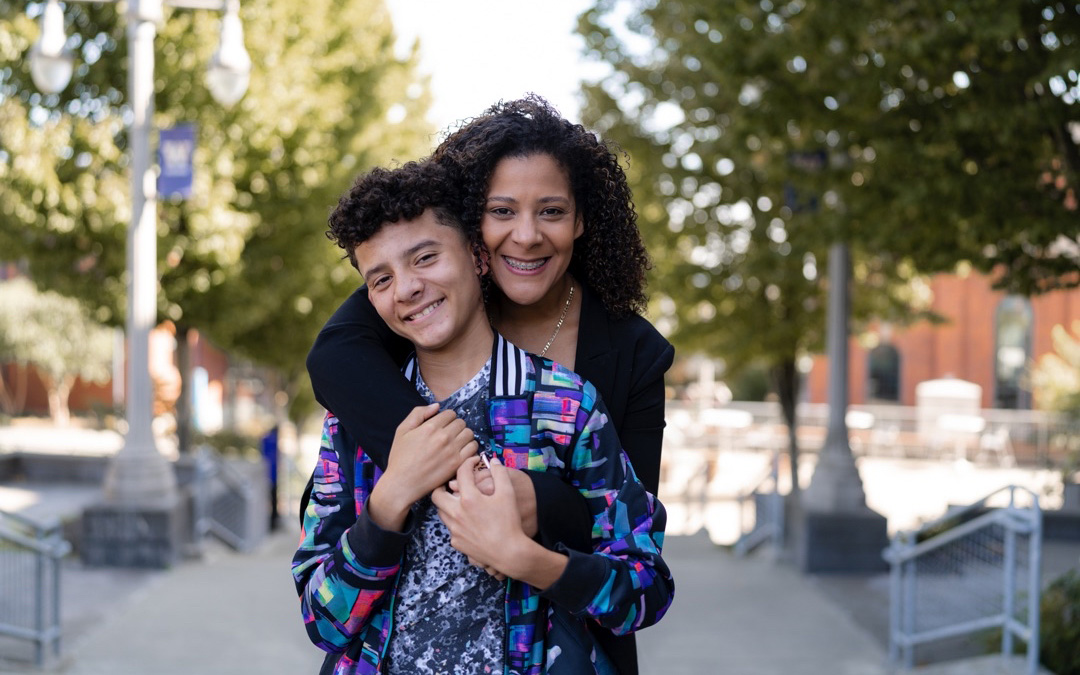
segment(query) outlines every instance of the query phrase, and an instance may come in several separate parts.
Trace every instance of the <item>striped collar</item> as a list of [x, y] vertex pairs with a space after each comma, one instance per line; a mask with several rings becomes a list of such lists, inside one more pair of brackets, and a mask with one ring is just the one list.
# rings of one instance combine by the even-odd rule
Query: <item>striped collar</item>
[[[524, 393], [528, 388], [529, 354], [507, 340], [499, 332], [494, 332], [494, 337], [491, 361], [491, 395], [495, 397], [516, 396]], [[404, 375], [415, 387], [419, 373], [415, 351], [407, 360], [402, 370]]]

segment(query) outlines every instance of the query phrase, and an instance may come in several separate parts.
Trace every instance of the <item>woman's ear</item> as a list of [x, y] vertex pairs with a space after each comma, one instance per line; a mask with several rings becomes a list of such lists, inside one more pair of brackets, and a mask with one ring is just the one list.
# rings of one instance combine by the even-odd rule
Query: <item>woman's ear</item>
[[576, 218], [574, 233], [574, 238], [575, 240], [583, 235], [585, 228], [583, 217], [579, 211]]

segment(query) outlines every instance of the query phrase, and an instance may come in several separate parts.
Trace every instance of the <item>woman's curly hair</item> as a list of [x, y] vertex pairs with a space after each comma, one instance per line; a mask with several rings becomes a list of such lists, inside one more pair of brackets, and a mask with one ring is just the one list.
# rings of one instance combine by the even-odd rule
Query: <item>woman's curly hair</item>
[[345, 251], [350, 263], [356, 268], [355, 248], [380, 232], [384, 225], [402, 220], [414, 220], [430, 207], [440, 224], [457, 228], [462, 232], [474, 253], [479, 252], [481, 244], [476, 228], [466, 228], [456, 215], [457, 197], [447, 169], [430, 161], [407, 162], [396, 169], [376, 168], [358, 177], [354, 184], [339, 200], [338, 204], [329, 216], [326, 236]]
[[460, 192], [458, 211], [468, 231], [479, 232], [491, 178], [498, 162], [505, 158], [544, 154], [551, 155], [568, 174], [576, 208], [583, 218], [584, 234], [576, 240], [569, 268], [572, 274], [599, 295], [610, 315], [621, 317], [643, 312], [646, 302], [644, 290], [650, 262], [636, 224], [636, 214], [626, 177], [615, 151], [582, 126], [567, 121], [540, 96], [530, 95], [520, 99], [495, 104], [478, 117], [467, 120], [438, 146], [431, 159], [449, 170]]

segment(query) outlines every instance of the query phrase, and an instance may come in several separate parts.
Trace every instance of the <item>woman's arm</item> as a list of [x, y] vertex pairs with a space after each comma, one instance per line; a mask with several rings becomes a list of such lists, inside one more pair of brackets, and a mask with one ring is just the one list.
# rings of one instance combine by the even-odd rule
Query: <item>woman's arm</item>
[[366, 287], [361, 287], [346, 300], [323, 327], [307, 357], [307, 367], [316, 398], [326, 409], [332, 411], [352, 438], [356, 439], [367, 455], [381, 468], [385, 469], [395, 430], [413, 408], [425, 403], [401, 373], [400, 366], [412, 348], [410, 344], [389, 330], [368, 300]]
[[292, 562], [292, 573], [301, 602], [302, 616], [310, 639], [318, 648], [331, 653], [342, 652], [371, 619], [384, 609], [387, 594], [392, 588], [413, 523], [408, 520], [404, 532], [394, 532], [381, 529], [368, 517], [366, 508], [357, 517], [352, 478], [354, 467], [341, 460], [356, 451], [355, 444], [344, 435], [331, 414], [324, 421], [322, 448], [313, 473], [313, 490], [303, 515], [302, 539]]

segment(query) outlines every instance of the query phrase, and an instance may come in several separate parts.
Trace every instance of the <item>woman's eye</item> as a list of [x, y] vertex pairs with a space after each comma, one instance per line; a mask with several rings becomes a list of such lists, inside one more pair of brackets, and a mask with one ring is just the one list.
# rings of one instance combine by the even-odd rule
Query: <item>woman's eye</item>
[[496, 216], [508, 216], [512, 214], [512, 212], [509, 208], [505, 207], [496, 207], [489, 210], [489, 213]]
[[565, 211], [563, 209], [556, 207], [550, 207], [545, 209], [541, 213], [541, 215], [551, 217], [557, 217], [565, 214]]

